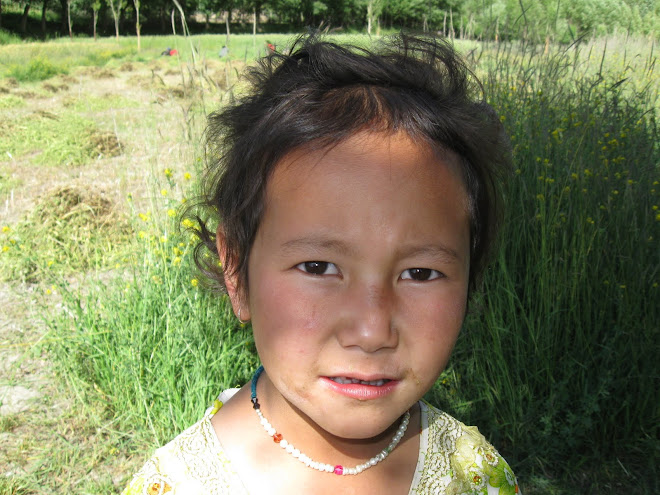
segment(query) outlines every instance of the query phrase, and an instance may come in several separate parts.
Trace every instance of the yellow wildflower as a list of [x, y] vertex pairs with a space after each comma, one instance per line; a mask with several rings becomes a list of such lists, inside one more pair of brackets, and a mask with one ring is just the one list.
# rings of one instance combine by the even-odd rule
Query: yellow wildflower
[[176, 211], [173, 209], [168, 209], [167, 213], [169, 217], [174, 217], [176, 215]]
[[162, 196], [166, 196], [168, 195], [168, 191], [167, 190], [163, 188], [162, 190], [161, 188], [161, 192], [160, 190]]
[[193, 287], [197, 287], [199, 283], [198, 279], [194, 278], [191, 280], [191, 284]]
[[5, 233], [9, 232], [11, 230], [9, 226], [3, 226], [2, 228], [2, 232]]
[[185, 172], [183, 176], [185, 180], [190, 180], [191, 178], [191, 174], [187, 172]]
[[167, 168], [164, 171], [164, 173], [167, 178], [171, 178], [173, 174], [171, 169]]

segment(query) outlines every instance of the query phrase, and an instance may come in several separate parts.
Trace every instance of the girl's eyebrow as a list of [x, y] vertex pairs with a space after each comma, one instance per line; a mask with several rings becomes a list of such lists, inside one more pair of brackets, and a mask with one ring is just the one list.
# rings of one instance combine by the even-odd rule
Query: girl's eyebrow
[[[350, 255], [355, 253], [355, 249], [348, 244], [338, 239], [334, 239], [323, 235], [311, 235], [289, 240], [283, 244], [281, 249], [284, 255], [296, 254], [302, 251], [334, 251], [344, 255]], [[425, 245], [413, 245], [399, 250], [398, 255], [402, 257], [426, 256], [439, 259], [444, 262], [450, 263], [463, 262], [463, 257], [454, 249], [442, 244], [427, 244]]]
[[426, 256], [439, 259], [445, 262], [451, 263], [462, 262], [464, 258], [454, 249], [442, 244], [426, 244], [428, 245], [414, 246], [401, 250], [400, 255], [403, 257]]
[[284, 254], [290, 255], [302, 251], [314, 250], [312, 251], [330, 250], [335, 251], [343, 255], [349, 255], [355, 252], [348, 244], [340, 240], [327, 237], [323, 235], [311, 235], [290, 240], [284, 243], [281, 248]]

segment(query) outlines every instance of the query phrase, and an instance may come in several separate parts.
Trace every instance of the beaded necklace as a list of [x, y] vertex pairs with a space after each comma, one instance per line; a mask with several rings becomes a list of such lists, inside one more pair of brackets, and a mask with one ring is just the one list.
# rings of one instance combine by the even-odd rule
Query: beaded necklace
[[378, 454], [364, 463], [351, 468], [346, 468], [341, 465], [334, 465], [318, 462], [313, 460], [293, 446], [293, 445], [283, 438], [262, 414], [256, 393], [256, 387], [259, 377], [264, 370], [262, 365], [256, 371], [252, 379], [251, 386], [251, 399], [253, 407], [260, 419], [261, 424], [265, 430], [281, 448], [308, 467], [324, 472], [333, 473], [337, 475], [356, 475], [381, 462], [392, 452], [401, 440], [404, 435], [409, 423], [411, 413], [407, 410], [396, 433], [387, 447]]

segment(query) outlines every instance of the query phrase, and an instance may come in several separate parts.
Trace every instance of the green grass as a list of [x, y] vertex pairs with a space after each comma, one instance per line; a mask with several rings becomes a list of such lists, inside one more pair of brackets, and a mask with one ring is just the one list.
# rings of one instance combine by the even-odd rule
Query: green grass
[[[657, 493], [658, 432], [657, 382], [659, 273], [660, 197], [658, 106], [658, 71], [650, 47], [615, 40], [574, 51], [503, 45], [474, 54], [490, 102], [496, 107], [512, 137], [516, 171], [507, 188], [509, 209], [500, 253], [475, 299], [450, 365], [428, 397], [466, 422], [478, 425], [514, 466], [526, 494], [601, 493]], [[60, 375], [84, 401], [95, 402], [123, 441], [111, 445], [142, 456], [199, 418], [204, 408], [220, 389], [244, 383], [258, 362], [249, 330], [239, 327], [224, 297], [203, 292], [191, 267], [190, 236], [178, 233], [172, 217], [182, 197], [195, 194], [180, 178], [194, 159], [184, 154], [180, 168], [152, 180], [154, 192], [150, 212], [136, 208], [128, 222], [132, 228], [101, 237], [57, 237], [94, 218], [71, 215], [73, 227], [46, 219], [50, 229], [38, 230], [38, 217], [1, 235], [11, 250], [55, 229], [52, 242], [30, 244], [30, 249], [14, 252], [18, 260], [40, 259], [32, 274], [62, 300], [61, 310], [49, 315], [48, 348], [58, 363]], [[126, 55], [99, 62], [110, 68], [127, 61], [138, 64], [156, 59], [175, 68], [192, 66], [191, 46], [209, 60], [224, 43], [224, 36], [196, 36], [191, 38], [145, 37], [141, 54], [127, 50], [136, 40], [100, 41], [101, 49], [126, 50]], [[98, 48], [90, 41], [48, 43], [55, 61], [70, 68], [87, 63]], [[230, 56], [236, 61], [249, 60], [266, 39], [277, 44], [287, 37], [232, 36]], [[78, 270], [93, 270], [96, 265], [115, 269], [100, 282], [86, 282], [84, 289], [66, 280]], [[49, 132], [44, 118], [30, 117], [21, 124], [12, 121], [11, 135], [27, 140], [37, 125], [41, 136]], [[181, 138], [197, 147], [195, 156], [200, 156], [198, 126], [184, 123]], [[20, 156], [37, 149], [2, 137], [0, 143]], [[71, 128], [64, 135], [73, 137], [88, 125], [63, 112]], [[75, 111], [103, 111], [104, 105], [94, 101], [74, 104]], [[57, 243], [62, 243], [60, 270], [47, 266]], [[168, 45], [179, 49], [182, 58], [160, 59], [158, 52]], [[193, 105], [187, 118], [202, 120], [203, 105]], [[88, 250], [67, 258], [65, 254], [77, 244]], [[80, 267], [73, 260], [84, 257], [95, 261]], [[121, 248], [115, 253], [104, 248], [112, 245]], [[80, 462], [92, 462], [81, 453]]]
[[38, 56], [29, 60], [27, 63], [13, 64], [9, 65], [6, 75], [15, 79], [21, 82], [32, 82], [45, 80], [57, 75], [65, 74], [69, 71], [63, 66], [55, 64], [43, 57]]
[[4, 122], [0, 122], [0, 162], [10, 159], [17, 159], [30, 154], [32, 164], [45, 166], [80, 165], [88, 163], [98, 156], [97, 143], [98, 129], [93, 121], [83, 117], [76, 110], [66, 110], [57, 114], [46, 111], [38, 111], [29, 115], [12, 118], [7, 118]]
[[[656, 389], [658, 348], [660, 260], [657, 247], [660, 236], [659, 194], [660, 134], [657, 124], [657, 87], [622, 80], [618, 71], [574, 78], [561, 54], [535, 58], [533, 67], [516, 67], [505, 59], [486, 90], [512, 136], [517, 174], [508, 187], [509, 210], [503, 235], [503, 249], [485, 279], [484, 289], [475, 302], [482, 310], [470, 315], [449, 370], [456, 396], [447, 395], [445, 387], [436, 391], [442, 402], [488, 432], [493, 441], [525, 472], [538, 470], [582, 484], [579, 493], [606, 488], [613, 480], [637, 487], [635, 493], [652, 493], [656, 482], [646, 474], [654, 469], [653, 451], [657, 452], [658, 416], [657, 399], [648, 391]], [[565, 466], [577, 466], [583, 471], [609, 472], [610, 477], [584, 480]], [[649, 71], [649, 81], [657, 80], [657, 73]]]
[[22, 97], [10, 94], [0, 95], [0, 110], [15, 108], [25, 106], [25, 101]]
[[13, 44], [22, 42], [19, 36], [12, 33], [10, 33], [2, 29], [0, 29], [0, 45]]
[[110, 201], [98, 192], [71, 187], [63, 187], [52, 191], [39, 198], [36, 208], [25, 218], [12, 227], [4, 226], [0, 235], [0, 267], [2, 280], [21, 280], [29, 282], [51, 282], [57, 277], [76, 273], [113, 268], [119, 263], [124, 263], [131, 256], [130, 242], [132, 231], [130, 224], [114, 210]]

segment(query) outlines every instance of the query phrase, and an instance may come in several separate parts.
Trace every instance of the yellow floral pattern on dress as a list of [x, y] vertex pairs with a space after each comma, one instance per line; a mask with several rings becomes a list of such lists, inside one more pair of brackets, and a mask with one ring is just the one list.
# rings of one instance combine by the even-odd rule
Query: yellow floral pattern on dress
[[[425, 403], [420, 402], [423, 431], [420, 437], [420, 449], [418, 463], [409, 495], [516, 495], [520, 493], [515, 476], [505, 461], [480, 433], [476, 427], [469, 427], [445, 413]], [[248, 495], [244, 485], [234, 470], [217, 437], [210, 422], [211, 418], [229, 397], [224, 392], [200, 421], [185, 431], [171, 442], [156, 451], [154, 455], [135, 476], [121, 495]]]
[[520, 493], [515, 476], [506, 462], [474, 426], [467, 426], [449, 415], [425, 403], [422, 403], [422, 425], [428, 432], [426, 449], [420, 453], [420, 460], [416, 477], [420, 480], [410, 489], [410, 494], [424, 495], [512, 495]]

